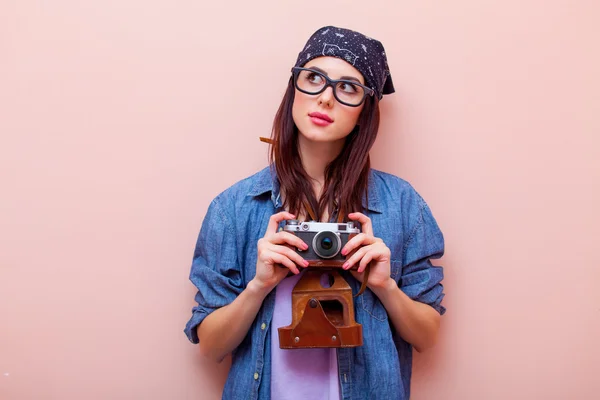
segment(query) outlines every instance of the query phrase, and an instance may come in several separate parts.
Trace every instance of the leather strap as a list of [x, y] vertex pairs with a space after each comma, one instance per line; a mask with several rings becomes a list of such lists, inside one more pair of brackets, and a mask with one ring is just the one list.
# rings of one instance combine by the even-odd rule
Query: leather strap
[[259, 137], [260, 141], [263, 142], [270, 144], [275, 144], [275, 141], [269, 138], [261, 137]]
[[303, 204], [306, 211], [309, 217], [312, 221], [317, 221], [314, 212], [306, 200], [303, 200]]
[[366, 267], [364, 271], [363, 281], [362, 283], [359, 292], [353, 297], [356, 297], [362, 294], [363, 294], [367, 287], [367, 283], [369, 275], [371, 262]]
[[[363, 279], [359, 292], [353, 297], [356, 297], [362, 294], [363, 294], [367, 287], [367, 283], [370, 270], [370, 262], [366, 267], [364, 273]], [[338, 213], [337, 223], [342, 223], [344, 218], [344, 212], [341, 208]]]

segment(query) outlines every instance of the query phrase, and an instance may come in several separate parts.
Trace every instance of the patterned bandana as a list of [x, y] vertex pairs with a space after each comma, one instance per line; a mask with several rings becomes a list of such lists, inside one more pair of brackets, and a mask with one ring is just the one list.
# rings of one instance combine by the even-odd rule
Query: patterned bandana
[[345, 60], [362, 73], [366, 85], [374, 90], [380, 100], [384, 94], [390, 94], [395, 92], [384, 49], [381, 42], [354, 31], [332, 26], [326, 26], [316, 31], [307, 42], [304, 48], [299, 54], [295, 66], [301, 67], [311, 60], [321, 56], [331, 56]]

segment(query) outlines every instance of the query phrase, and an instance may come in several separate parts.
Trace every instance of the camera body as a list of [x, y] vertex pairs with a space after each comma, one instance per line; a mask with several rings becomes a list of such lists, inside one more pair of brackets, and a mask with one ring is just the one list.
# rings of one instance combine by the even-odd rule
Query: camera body
[[353, 222], [341, 223], [332, 223], [309, 221], [311, 222], [301, 222], [297, 220], [287, 220], [283, 230], [296, 235], [308, 245], [308, 249], [304, 251], [300, 249], [294, 248], [294, 250], [309, 262], [309, 267], [341, 267], [347, 258], [352, 255], [354, 251], [344, 256], [341, 253], [342, 248], [355, 236], [360, 233], [360, 229], [356, 227]]

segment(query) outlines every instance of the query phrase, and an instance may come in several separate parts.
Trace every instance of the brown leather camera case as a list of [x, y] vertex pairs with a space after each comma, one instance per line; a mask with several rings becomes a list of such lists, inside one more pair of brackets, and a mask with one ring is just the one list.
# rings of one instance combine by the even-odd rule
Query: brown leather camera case
[[[343, 277], [333, 268], [309, 268], [295, 286], [292, 292], [292, 323], [288, 326], [278, 328], [280, 348], [284, 349], [305, 348], [322, 348], [353, 347], [362, 346], [363, 342], [362, 331], [362, 326], [355, 321], [352, 290]], [[324, 277], [330, 283], [324, 286], [321, 281]]]

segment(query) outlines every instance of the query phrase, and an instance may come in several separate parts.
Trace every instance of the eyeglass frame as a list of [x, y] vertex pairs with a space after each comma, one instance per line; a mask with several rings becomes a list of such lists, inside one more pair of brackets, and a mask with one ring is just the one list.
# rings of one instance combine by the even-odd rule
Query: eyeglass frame
[[[317, 95], [325, 91], [330, 86], [332, 87], [332, 91], [335, 98], [341, 104], [351, 107], [357, 107], [364, 103], [367, 96], [373, 96], [375, 91], [373, 89], [366, 86], [355, 81], [342, 79], [343, 80], [335, 80], [330, 78], [322, 72], [309, 68], [297, 67], [293, 67], [291, 71], [293, 76], [294, 85], [300, 92], [311, 95]], [[309, 92], [300, 88], [297, 82], [301, 71], [309, 71], [324, 77], [326, 83], [318, 92]], [[364, 91], [361, 101], [357, 104], [349, 104], [343, 101], [338, 98], [336, 86], [339, 83], [345, 83], [361, 87]]]

